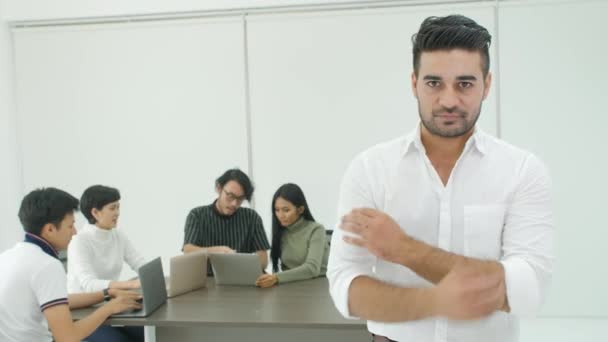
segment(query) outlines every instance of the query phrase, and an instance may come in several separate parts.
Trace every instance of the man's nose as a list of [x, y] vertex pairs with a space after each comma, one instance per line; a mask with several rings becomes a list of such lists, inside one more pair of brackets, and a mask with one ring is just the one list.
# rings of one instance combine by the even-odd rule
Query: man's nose
[[450, 87], [446, 87], [446, 89], [441, 92], [439, 100], [439, 103], [442, 107], [447, 108], [457, 108], [460, 101], [459, 97], [456, 91]]

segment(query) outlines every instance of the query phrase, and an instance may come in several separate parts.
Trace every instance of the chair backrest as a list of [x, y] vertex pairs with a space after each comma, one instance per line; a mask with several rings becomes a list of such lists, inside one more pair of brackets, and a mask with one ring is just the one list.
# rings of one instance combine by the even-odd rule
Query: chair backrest
[[326, 229], [326, 239], [329, 245], [330, 244], [331, 246], [331, 241], [333, 233], [333, 229]]

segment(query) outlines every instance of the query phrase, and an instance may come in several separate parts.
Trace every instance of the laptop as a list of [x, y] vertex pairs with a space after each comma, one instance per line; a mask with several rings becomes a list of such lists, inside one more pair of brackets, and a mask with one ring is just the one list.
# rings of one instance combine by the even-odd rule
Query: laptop
[[145, 264], [138, 269], [138, 275], [141, 283], [142, 303], [142, 309], [128, 311], [121, 313], [110, 316], [123, 318], [132, 317], [145, 317], [149, 315], [167, 301], [167, 294], [165, 280], [160, 256]]
[[231, 253], [219, 254], [211, 253], [209, 256], [214, 274], [215, 278], [215, 283], [219, 285], [247, 285], [254, 286], [257, 279], [262, 273], [260, 260], [257, 254], [237, 253]]
[[207, 254], [203, 252], [188, 253], [190, 254], [179, 255], [171, 258], [170, 263], [170, 276], [167, 288], [168, 297], [174, 297], [206, 286], [207, 272]]

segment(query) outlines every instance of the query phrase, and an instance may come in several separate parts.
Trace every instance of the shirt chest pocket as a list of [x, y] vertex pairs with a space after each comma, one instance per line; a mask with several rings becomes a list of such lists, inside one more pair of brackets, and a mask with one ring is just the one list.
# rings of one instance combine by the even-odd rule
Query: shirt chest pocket
[[464, 248], [465, 256], [489, 260], [497, 260], [500, 258], [502, 249], [502, 235], [504, 224], [506, 205], [494, 204], [496, 205], [476, 205], [464, 206]]

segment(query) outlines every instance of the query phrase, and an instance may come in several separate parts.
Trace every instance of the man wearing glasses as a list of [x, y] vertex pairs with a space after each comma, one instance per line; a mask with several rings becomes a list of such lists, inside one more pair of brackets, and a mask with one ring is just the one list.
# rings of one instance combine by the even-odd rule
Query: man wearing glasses
[[186, 253], [203, 250], [209, 253], [255, 253], [259, 256], [262, 269], [266, 268], [268, 261], [267, 251], [270, 247], [263, 226], [262, 219], [253, 209], [240, 207], [244, 200], [251, 200], [254, 189], [249, 177], [239, 169], [230, 169], [216, 180], [216, 190], [218, 197], [212, 204], [195, 208], [191, 210], [186, 220], [183, 250]]

